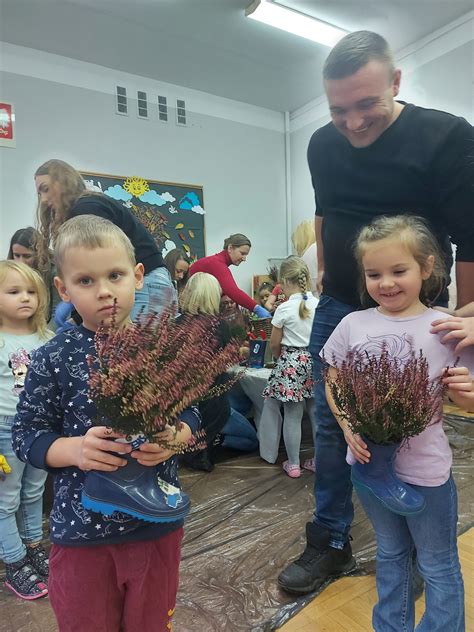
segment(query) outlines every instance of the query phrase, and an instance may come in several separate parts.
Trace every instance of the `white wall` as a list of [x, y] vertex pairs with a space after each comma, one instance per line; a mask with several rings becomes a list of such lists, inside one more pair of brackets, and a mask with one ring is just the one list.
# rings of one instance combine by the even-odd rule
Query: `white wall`
[[[286, 256], [286, 220], [283, 115], [194, 91], [180, 91], [179, 87], [151, 85], [150, 80], [118, 73], [96, 66], [7, 45], [12, 72], [0, 72], [1, 100], [14, 102], [16, 112], [17, 149], [0, 147], [0, 214], [1, 218], [0, 253], [5, 257], [10, 236], [16, 229], [33, 223], [36, 200], [33, 179], [34, 170], [47, 159], [54, 157], [66, 160], [78, 169], [121, 175], [136, 175], [155, 180], [203, 185], [207, 254], [221, 249], [224, 238], [233, 232], [243, 232], [249, 236], [254, 246], [247, 264], [231, 269], [242, 288], [250, 292], [251, 274], [266, 272], [268, 256]], [[188, 111], [188, 127], [175, 126], [173, 110], [168, 124], [160, 123], [154, 109], [151, 120], [139, 120], [135, 114], [135, 104], [131, 103], [131, 114], [127, 117], [116, 115], [113, 93], [115, 83], [165, 95], [173, 88], [179, 96], [185, 94]]]

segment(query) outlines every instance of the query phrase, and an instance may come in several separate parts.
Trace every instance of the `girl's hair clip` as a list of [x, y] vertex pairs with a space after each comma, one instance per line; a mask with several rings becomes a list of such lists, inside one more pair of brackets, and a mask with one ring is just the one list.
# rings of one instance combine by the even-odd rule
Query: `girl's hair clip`
[[304, 293], [302, 298], [303, 298], [304, 301], [306, 301], [308, 297], [306, 293]]

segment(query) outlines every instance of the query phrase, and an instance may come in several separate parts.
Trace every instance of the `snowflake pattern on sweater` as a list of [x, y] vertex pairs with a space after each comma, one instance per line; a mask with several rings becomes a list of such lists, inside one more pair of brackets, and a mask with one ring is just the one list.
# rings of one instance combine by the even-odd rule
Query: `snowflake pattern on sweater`
[[[50, 534], [53, 543], [75, 546], [125, 542], [155, 539], [182, 526], [183, 520], [167, 523], [148, 523], [116, 511], [109, 516], [85, 510], [81, 502], [81, 493], [84, 486], [85, 473], [77, 468], [51, 469], [45, 464], [46, 453], [53, 442], [60, 437], [72, 437], [83, 436], [92, 425], [97, 415], [96, 407], [89, 395], [87, 356], [95, 357], [94, 333], [80, 326], [58, 335], [36, 350], [31, 361], [24, 391], [21, 395], [12, 429], [14, 450], [20, 459], [42, 469], [47, 469], [55, 474], [53, 507], [50, 516]], [[177, 458], [175, 456], [155, 467], [158, 477], [179, 488]], [[179, 417], [189, 425], [194, 434], [199, 427], [199, 412], [193, 407], [184, 411]]]

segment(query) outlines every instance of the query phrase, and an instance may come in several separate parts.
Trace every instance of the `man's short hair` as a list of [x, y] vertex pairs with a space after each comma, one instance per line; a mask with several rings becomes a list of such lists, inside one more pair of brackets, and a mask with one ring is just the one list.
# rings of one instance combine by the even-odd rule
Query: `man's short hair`
[[124, 247], [131, 264], [135, 267], [136, 263], [134, 248], [128, 236], [117, 226], [108, 220], [104, 218], [93, 215], [80, 215], [67, 220], [60, 228], [57, 235], [54, 246], [54, 258], [58, 274], [60, 275], [62, 266], [68, 249], [81, 247], [89, 249], [104, 248], [120, 244]]
[[337, 43], [331, 51], [325, 62], [323, 70], [323, 78], [326, 80], [337, 79], [341, 79], [352, 75], [371, 61], [378, 61], [387, 64], [390, 73], [393, 73], [395, 66], [393, 56], [389, 46], [386, 40], [378, 34], [370, 31], [356, 31], [347, 35]]

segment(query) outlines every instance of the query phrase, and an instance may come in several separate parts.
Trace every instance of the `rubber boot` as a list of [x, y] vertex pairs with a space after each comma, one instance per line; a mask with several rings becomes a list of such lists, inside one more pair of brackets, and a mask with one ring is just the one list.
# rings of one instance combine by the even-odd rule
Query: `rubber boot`
[[315, 591], [328, 581], [349, 573], [357, 567], [352, 555], [351, 542], [347, 541], [342, 549], [337, 549], [330, 546], [330, 531], [319, 525], [311, 522], [306, 524], [306, 533], [307, 545], [302, 555], [281, 572], [278, 578], [278, 585], [289, 593], [303, 594]]
[[358, 462], [353, 465], [351, 475], [353, 484], [356, 490], [368, 490], [388, 509], [397, 514], [406, 516], [420, 513], [424, 509], [425, 503], [424, 497], [408, 484], [400, 480], [394, 472], [393, 463], [395, 456], [400, 444], [392, 444], [386, 445], [376, 444], [364, 438], [371, 455], [369, 463], [362, 464]]
[[91, 471], [86, 474], [84, 488], [82, 492], [82, 503], [85, 509], [91, 510], [106, 515], [110, 515], [115, 511], [119, 511], [143, 520], [156, 523], [177, 521], [183, 519], [189, 511], [190, 503], [188, 496], [178, 488], [158, 477], [156, 471], [156, 467], [150, 467], [139, 464], [136, 460], [128, 455], [120, 455], [128, 461], [127, 465], [119, 468], [113, 472]]

